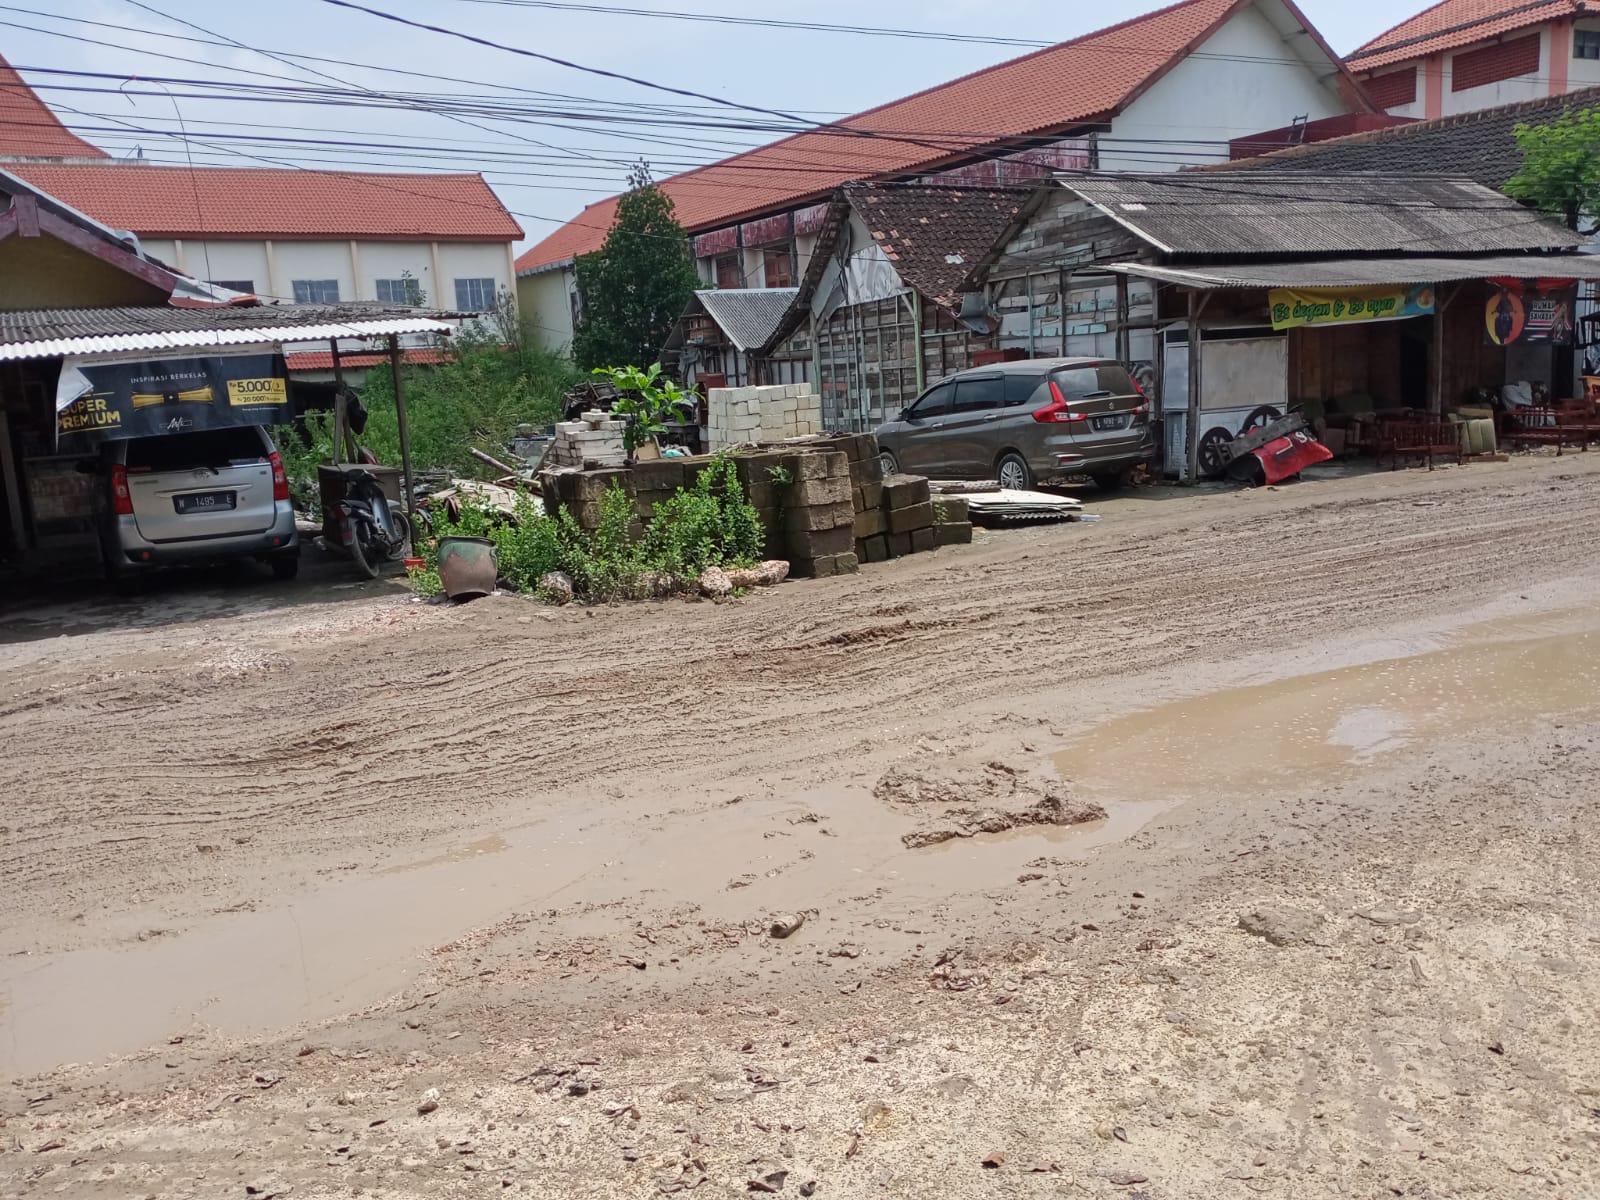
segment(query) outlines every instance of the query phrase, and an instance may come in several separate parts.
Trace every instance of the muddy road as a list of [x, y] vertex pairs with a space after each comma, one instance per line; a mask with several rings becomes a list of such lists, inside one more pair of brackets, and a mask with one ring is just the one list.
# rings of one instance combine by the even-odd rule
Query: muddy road
[[980, 535], [978, 543], [718, 605], [679, 603], [584, 611], [499, 596], [459, 609], [416, 604], [395, 584], [168, 588], [134, 603], [79, 600], [0, 613], [0, 869], [6, 903], [0, 974], [0, 1192], [80, 1195], [460, 1195], [511, 1189], [546, 1195], [790, 1194], [815, 1181], [818, 1195], [1593, 1195], [1600, 1184], [1600, 870], [1594, 809], [1600, 627], [1590, 529], [1600, 517], [1600, 457], [1339, 478], [1248, 493], [1140, 493], [1097, 505], [1102, 522]]

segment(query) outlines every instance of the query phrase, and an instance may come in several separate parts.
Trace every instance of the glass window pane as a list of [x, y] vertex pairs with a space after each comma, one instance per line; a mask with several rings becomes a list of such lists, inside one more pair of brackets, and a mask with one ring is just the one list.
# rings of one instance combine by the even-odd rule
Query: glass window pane
[[1051, 379], [1061, 391], [1065, 399], [1079, 399], [1101, 390], [1097, 371], [1093, 366], [1062, 369], [1052, 373]]
[[1044, 382], [1044, 374], [1009, 374], [1005, 377], [1004, 388], [1004, 404], [1009, 407], [1027, 404], [1035, 398], [1035, 393]]
[[960, 413], [980, 412], [995, 409], [1001, 405], [1004, 394], [1004, 382], [1001, 376], [993, 376], [959, 380], [956, 386], [953, 411]]
[[937, 386], [927, 393], [914, 407], [913, 414], [920, 418], [946, 414], [950, 411], [953, 398], [954, 388], [950, 383]]

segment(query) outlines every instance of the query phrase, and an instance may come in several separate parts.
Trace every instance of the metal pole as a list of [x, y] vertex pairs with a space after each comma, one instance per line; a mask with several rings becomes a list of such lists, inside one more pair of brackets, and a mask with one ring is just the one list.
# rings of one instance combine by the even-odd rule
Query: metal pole
[[1200, 318], [1205, 302], [1195, 290], [1189, 290], [1188, 297], [1188, 402], [1186, 437], [1187, 472], [1185, 481], [1192, 484], [1198, 479], [1199, 428], [1201, 412], [1201, 331]]
[[1131, 356], [1131, 337], [1128, 327], [1130, 307], [1129, 302], [1129, 281], [1126, 275], [1118, 274], [1116, 278], [1116, 317], [1117, 321], [1116, 340], [1116, 352], [1118, 360], [1125, 364], [1129, 363]]
[[415, 518], [415, 509], [407, 418], [401, 367], [401, 354], [398, 335], [391, 334], [388, 338], [390, 359], [397, 415], [397, 423], [402, 461], [403, 493], [405, 507], [408, 517]]
[[920, 396], [926, 386], [926, 371], [923, 353], [923, 307], [921, 293], [913, 288], [911, 295], [913, 322], [913, 346], [915, 357], [915, 377], [916, 395]]

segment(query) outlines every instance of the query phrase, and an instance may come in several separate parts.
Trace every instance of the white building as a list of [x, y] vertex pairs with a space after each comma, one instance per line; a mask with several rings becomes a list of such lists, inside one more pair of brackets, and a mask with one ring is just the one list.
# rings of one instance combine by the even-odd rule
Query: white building
[[[1166, 9], [1009, 61], [841, 121], [663, 181], [692, 242], [702, 280], [719, 288], [794, 286], [803, 278], [834, 188], [853, 180], [912, 180], [982, 184], [1019, 182], [1060, 169], [1161, 171], [1228, 160], [1231, 141], [1273, 130], [1375, 111], [1353, 78], [1290, 0], [1185, 0]], [[599, 247], [616, 214], [615, 198], [593, 205], [517, 259], [521, 308], [549, 346], [569, 343], [576, 309], [574, 259]]]
[[1582, 0], [1444, 0], [1387, 31], [1348, 56], [1347, 64], [1362, 80], [1374, 102], [1390, 115], [1431, 119], [1553, 96], [1600, 84], [1600, 15]]

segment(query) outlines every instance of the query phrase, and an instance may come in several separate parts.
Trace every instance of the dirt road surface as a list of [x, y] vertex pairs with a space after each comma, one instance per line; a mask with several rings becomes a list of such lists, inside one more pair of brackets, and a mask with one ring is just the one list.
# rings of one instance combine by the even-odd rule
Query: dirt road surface
[[305, 587], [178, 581], [136, 601], [67, 600], [0, 611], [0, 881], [0, 1196], [709, 1196], [1592, 1197], [1600, 1192], [1600, 828], [1595, 818], [1600, 642], [1592, 529], [1600, 526], [1600, 455], [1343, 478], [1246, 493], [1141, 493], [1095, 505], [1102, 522], [1005, 532], [840, 579], [792, 584], [736, 602], [555, 610], [507, 595], [456, 609], [415, 603], [396, 583], [349, 584], [333, 569]]

